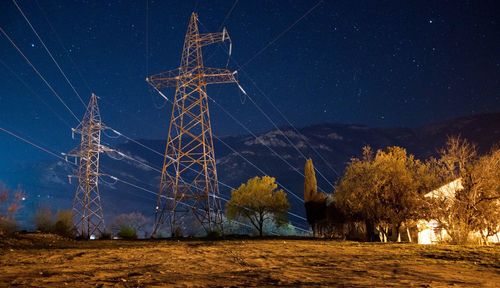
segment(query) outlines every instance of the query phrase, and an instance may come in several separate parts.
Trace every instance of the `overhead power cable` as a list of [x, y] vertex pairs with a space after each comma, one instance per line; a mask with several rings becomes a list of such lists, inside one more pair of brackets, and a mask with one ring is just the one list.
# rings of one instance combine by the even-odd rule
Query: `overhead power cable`
[[64, 101], [54, 89], [42, 75], [38, 70], [32, 63], [25, 55], [15, 43], [2, 28], [3, 27], [0, 27], [0, 31], [9, 41], [25, 60], [32, 68], [36, 73], [49, 88], [51, 91], [59, 100], [65, 107], [75, 119], [79, 122], [78, 118], [75, 114]]
[[86, 105], [82, 98], [64, 72], [61, 68], [59, 64], [53, 56], [49, 49], [47, 47], [42, 39], [39, 35], [36, 30], [31, 23], [24, 13], [21, 8], [16, 1], [17, 0], [13, 0], [13, 2], [19, 11], [30, 27], [44, 48], [63, 76], [66, 81], [71, 87], [72, 89], [78, 97], [81, 102], [85, 107]]
[[[0, 127], [0, 131], [2, 131], [36, 148], [57, 158], [70, 164], [75, 165], [74, 163], [68, 161], [63, 157], [53, 152], [48, 149], [37, 144], [7, 129]], [[148, 189], [132, 183], [114, 176], [110, 174], [103, 173], [102, 176], [106, 176], [109, 177], [117, 182], [120, 182], [125, 184], [155, 195], [158, 196], [158, 193], [155, 192]], [[298, 230], [304, 231], [308, 232], [308, 231], [296, 226], [291, 225]], [[243, 223], [233, 220], [233, 222], [244, 225], [250, 227], [248, 224]], [[176, 201], [182, 205], [190, 205], [180, 201]], [[170, 197], [162, 196], [168, 198]]]
[[314, 10], [321, 4], [323, 3], [323, 0], [320, 0], [311, 8], [293, 23], [289, 26], [283, 31], [279, 34], [265, 46], [260, 50], [256, 53], [248, 60], [242, 65], [242, 67], [246, 66], [248, 64], [261, 54], [274, 43], [290, 30], [297, 24]]

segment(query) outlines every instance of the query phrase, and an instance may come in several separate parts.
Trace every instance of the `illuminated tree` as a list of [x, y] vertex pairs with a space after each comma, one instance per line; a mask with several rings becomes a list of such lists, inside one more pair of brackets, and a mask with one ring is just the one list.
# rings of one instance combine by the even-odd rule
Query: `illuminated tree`
[[388, 230], [392, 228], [393, 241], [398, 240], [400, 227], [413, 220], [417, 220], [421, 217], [423, 208], [423, 195], [429, 191], [431, 182], [428, 176], [428, 165], [416, 159], [404, 149], [400, 147], [389, 147], [382, 150], [378, 150], [374, 156], [370, 147], [364, 147], [362, 159], [355, 158], [351, 161], [337, 187], [335, 195], [336, 204], [348, 215], [355, 219], [364, 220], [367, 225], [367, 231], [374, 224], [378, 229], [384, 242], [387, 238]]
[[243, 219], [248, 220], [251, 224], [258, 232], [260, 236], [263, 236], [263, 232], [264, 224], [268, 221], [275, 220], [277, 227], [287, 223], [287, 212], [290, 206], [286, 194], [283, 190], [279, 189], [275, 182], [275, 178], [267, 176], [259, 177], [257, 176], [240, 185], [240, 187], [232, 191], [231, 198], [226, 205], [226, 214], [229, 219]]
[[439, 222], [440, 226], [446, 230], [453, 243], [459, 244], [468, 242], [473, 231], [481, 232], [485, 243], [486, 237], [496, 234], [500, 229], [500, 149], [494, 149], [489, 153], [483, 156], [479, 156], [475, 145], [459, 137], [450, 137], [445, 146], [440, 152], [441, 156], [439, 160], [434, 163], [437, 176], [442, 179], [443, 184], [452, 180], [460, 179], [462, 187], [454, 191], [453, 195], [442, 195], [428, 200], [430, 208], [431, 217]]
[[313, 164], [312, 159], [307, 159], [305, 164], [304, 171], [305, 178], [304, 183], [304, 201], [307, 202], [313, 199], [314, 195], [317, 194], [317, 182], [315, 174], [315, 172]]

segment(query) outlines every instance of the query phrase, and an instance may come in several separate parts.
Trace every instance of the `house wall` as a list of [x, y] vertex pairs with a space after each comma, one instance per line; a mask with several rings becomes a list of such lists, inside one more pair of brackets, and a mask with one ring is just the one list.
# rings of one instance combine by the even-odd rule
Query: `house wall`
[[[418, 244], [434, 244], [441, 243], [449, 239], [449, 235], [445, 229], [439, 228], [437, 221], [433, 220], [430, 221], [420, 220], [417, 225], [418, 229]], [[500, 232], [496, 234], [487, 238], [488, 243], [500, 243]], [[481, 239], [481, 234], [478, 232], [474, 232], [473, 236], [478, 239]]]

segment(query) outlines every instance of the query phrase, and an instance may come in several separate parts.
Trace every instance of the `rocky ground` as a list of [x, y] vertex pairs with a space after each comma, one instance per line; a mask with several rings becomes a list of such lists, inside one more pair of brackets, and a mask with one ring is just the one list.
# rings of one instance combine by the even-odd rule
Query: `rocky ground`
[[14, 238], [0, 239], [0, 287], [151, 287], [232, 286], [332, 286], [363, 287], [411, 286], [424, 287], [458, 286], [469, 287], [500, 287], [500, 246], [476, 247], [450, 246], [424, 246], [420, 245], [344, 242], [308, 239], [239, 239], [212, 241], [193, 240], [175, 241], [77, 241], [65, 240], [56, 236], [39, 234], [24, 234]]

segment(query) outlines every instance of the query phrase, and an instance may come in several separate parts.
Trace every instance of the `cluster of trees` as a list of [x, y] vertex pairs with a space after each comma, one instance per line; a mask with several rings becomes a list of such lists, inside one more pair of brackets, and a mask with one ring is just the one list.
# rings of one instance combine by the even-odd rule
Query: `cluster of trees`
[[[351, 222], [364, 222], [369, 240], [374, 234], [373, 228], [377, 230], [382, 241], [387, 241], [388, 237], [393, 241], [398, 241], [403, 225], [407, 228], [409, 241], [412, 241], [408, 228], [416, 226], [416, 221], [424, 219], [435, 219], [449, 235], [453, 243], [465, 243], [470, 240], [472, 231], [481, 232], [484, 237], [498, 233], [500, 225], [500, 149], [494, 149], [486, 155], [479, 156], [476, 147], [463, 138], [451, 137], [437, 158], [431, 158], [425, 161], [420, 161], [400, 147], [389, 147], [375, 152], [368, 146], [363, 148], [362, 157], [352, 159], [337, 185], [334, 195], [334, 204]], [[428, 192], [459, 178], [463, 187], [450, 195], [437, 195], [433, 197], [424, 197]]]
[[41, 207], [36, 211], [34, 218], [35, 225], [38, 230], [45, 233], [52, 233], [57, 234], [64, 237], [70, 238], [74, 238], [76, 235], [76, 230], [74, 226], [73, 219], [73, 215], [71, 210], [65, 210], [59, 211], [54, 214], [50, 208], [46, 207]]

